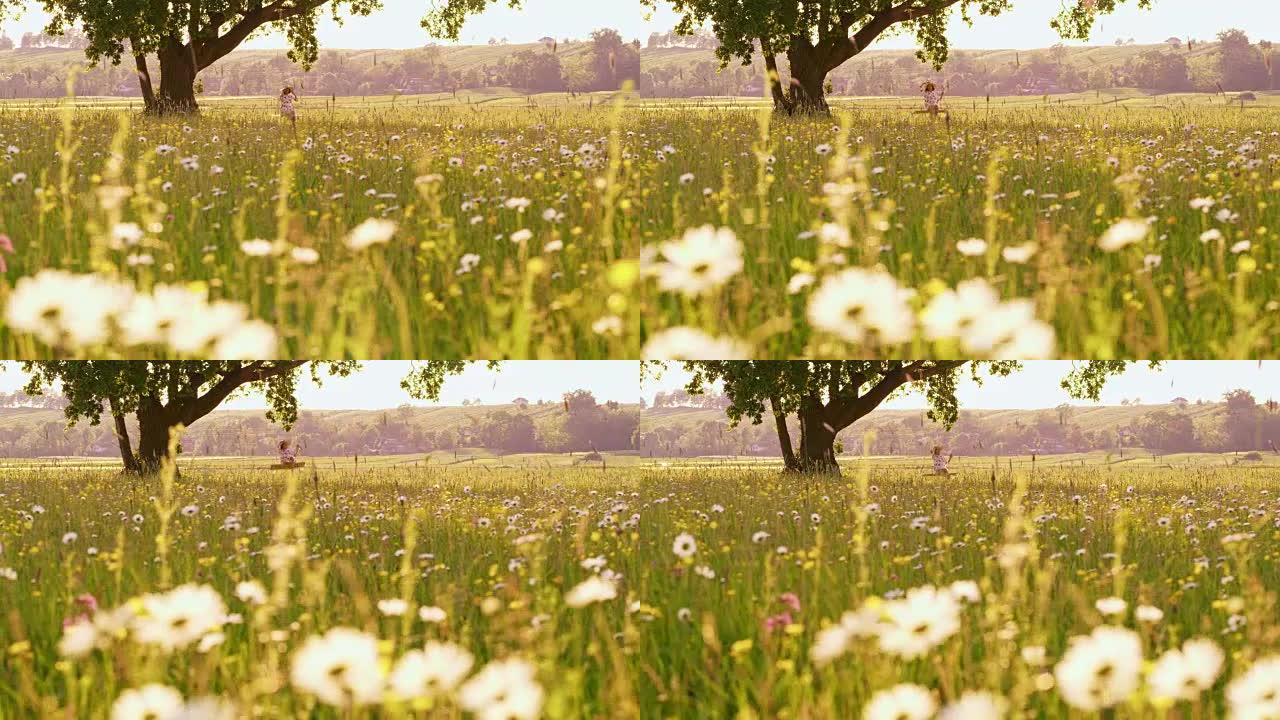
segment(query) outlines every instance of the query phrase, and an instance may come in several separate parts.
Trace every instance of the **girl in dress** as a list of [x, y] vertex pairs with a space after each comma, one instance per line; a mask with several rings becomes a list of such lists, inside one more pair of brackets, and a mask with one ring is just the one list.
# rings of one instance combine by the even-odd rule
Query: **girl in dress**
[[930, 114], [935, 119], [939, 114], [943, 114], [947, 119], [949, 124], [949, 113], [941, 108], [940, 105], [943, 95], [937, 88], [936, 84], [931, 81], [927, 81], [922, 87], [924, 98], [925, 108], [921, 112]]
[[289, 119], [294, 129], [296, 130], [296, 113], [295, 104], [297, 97], [292, 88], [286, 85], [279, 97], [280, 109], [281, 115]]
[[934, 473], [936, 475], [950, 475], [948, 465], [955, 454], [951, 453], [944, 459], [942, 455], [943, 449], [941, 445], [935, 445], [932, 450], [932, 458]]
[[297, 464], [297, 451], [291, 444], [289, 440], [285, 439], [280, 441], [278, 446], [279, 452], [280, 464], [286, 466], [291, 466]]

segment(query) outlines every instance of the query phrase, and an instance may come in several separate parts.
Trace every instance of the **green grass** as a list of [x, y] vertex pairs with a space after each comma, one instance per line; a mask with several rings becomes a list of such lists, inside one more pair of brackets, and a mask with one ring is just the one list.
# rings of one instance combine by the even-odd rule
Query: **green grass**
[[[1139, 448], [1125, 448], [1123, 454], [1117, 451], [1099, 451], [1038, 455], [1033, 459], [1030, 455], [953, 457], [949, 467], [955, 476], [965, 482], [988, 478], [992, 472], [1030, 471], [1037, 468], [1062, 470], [1083, 469], [1144, 469], [1166, 471], [1213, 470], [1230, 469], [1247, 473], [1256, 470], [1267, 472], [1280, 468], [1280, 457], [1273, 454], [1262, 455], [1261, 460], [1243, 460], [1243, 453], [1221, 453], [1199, 452], [1167, 453]], [[728, 469], [739, 468], [782, 471], [783, 465], [780, 457], [726, 455], [719, 456], [675, 457], [645, 456], [638, 462], [649, 469]], [[859, 456], [849, 455], [838, 458], [845, 464], [865, 465], [881, 470], [932, 475], [932, 461], [929, 455], [909, 455]]]
[[[697, 178], [679, 196], [680, 219], [670, 231], [645, 240], [650, 282], [641, 314], [648, 356], [785, 357], [1127, 357], [1190, 358], [1263, 357], [1276, 352], [1276, 228], [1280, 226], [1280, 207], [1271, 199], [1280, 188], [1280, 116], [1272, 106], [1238, 109], [1202, 98], [1131, 97], [1118, 104], [1087, 107], [1034, 99], [1005, 103], [950, 99], [951, 122], [911, 114], [900, 99], [840, 105], [833, 123], [778, 121], [764, 112], [717, 115], [708, 143], [733, 150], [677, 158], [681, 169]], [[704, 223], [729, 230], [737, 240], [717, 247], [700, 234], [686, 235], [680, 251], [696, 256], [684, 271], [669, 241]], [[1146, 233], [1126, 244], [1102, 242], [1125, 218], [1147, 224]], [[710, 282], [692, 283], [684, 274], [698, 264], [716, 269]], [[1023, 322], [997, 322], [997, 301], [1007, 314], [1026, 313]], [[1213, 204], [1207, 211], [1190, 205], [1202, 198]], [[948, 292], [971, 280], [958, 298]], [[681, 132], [665, 133], [680, 148]], [[930, 312], [941, 329], [930, 331]]]
[[[1275, 354], [1280, 291], [1275, 236], [1280, 230], [1280, 113], [1274, 96], [1243, 109], [1210, 96], [1083, 96], [949, 101], [949, 124], [911, 113], [917, 101], [899, 98], [841, 100], [831, 121], [776, 120], [761, 102], [721, 99], [621, 103], [622, 96], [522, 96], [496, 91], [453, 96], [304, 99], [296, 136], [275, 114], [270, 98], [213, 100], [199, 118], [157, 121], [123, 111], [116, 99], [89, 100], [87, 106], [2, 106], [7, 154], [0, 185], [0, 228], [16, 245], [0, 285], [0, 303], [22, 307], [0, 331], [0, 353], [6, 357], [228, 355], [304, 357], [613, 358], [693, 354], [774, 358], [826, 356], [1249, 358]], [[90, 333], [48, 307], [53, 295], [89, 293], [52, 282], [14, 301], [20, 279], [50, 268], [85, 274], [147, 296], [159, 285], [186, 287], [195, 308], [175, 319], [128, 318], [129, 310], [93, 320]], [[738, 247], [710, 251], [689, 239], [700, 272], [728, 273], [696, 292], [664, 260], [665, 244], [708, 224], [734, 233]], [[961, 317], [938, 333], [926, 332], [925, 310], [964, 281], [975, 281], [1002, 304], [1003, 321], [986, 298], [950, 301]], [[354, 228], [373, 218], [396, 223], [389, 242], [354, 251], [345, 243]], [[849, 268], [891, 277], [904, 296], [882, 289], [862, 300], [850, 294], [863, 281], [841, 284]], [[1122, 219], [1151, 221], [1147, 236], [1113, 251], [1099, 242]], [[242, 320], [223, 329], [201, 303], [220, 301]], [[672, 329], [720, 337], [722, 345], [672, 340]], [[175, 324], [208, 332], [198, 342], [174, 343]], [[124, 291], [115, 285], [94, 290], [107, 298]], [[310, 265], [293, 257], [299, 250], [318, 259]]]
[[[1192, 703], [1155, 707], [1145, 684], [1115, 710], [1114, 718], [1225, 717], [1225, 687], [1280, 647], [1275, 588], [1280, 580], [1280, 534], [1275, 527], [1277, 467], [1246, 471], [1206, 462], [1171, 468], [1117, 462], [1078, 468], [1045, 457], [1036, 466], [962, 467], [952, 479], [926, 476], [909, 460], [846, 463], [846, 479], [802, 481], [765, 467], [667, 466], [649, 469], [320, 468], [316, 475], [188, 464], [176, 481], [124, 479], [107, 469], [7, 467], [0, 489], [13, 511], [0, 520], [0, 565], [17, 576], [0, 580], [0, 601], [8, 614], [0, 629], [0, 714], [8, 716], [103, 718], [123, 691], [155, 681], [190, 697], [212, 694], [237, 703], [239, 713], [286, 717], [465, 717], [449, 692], [430, 704], [404, 705], [389, 697], [351, 712], [335, 712], [290, 681], [289, 671], [306, 639], [342, 625], [378, 637], [384, 667], [430, 638], [455, 643], [476, 656], [476, 668], [501, 657], [528, 660], [545, 695], [542, 717], [860, 717], [873, 693], [904, 682], [919, 683], [943, 703], [978, 689], [1004, 698], [1019, 717], [1073, 718], [1049, 677], [1072, 638], [1105, 623], [1136, 629], [1149, 661], [1191, 637], [1209, 637], [1227, 653], [1222, 677]], [[164, 652], [124, 630], [84, 657], [59, 659], [63, 620], [84, 611], [74, 598], [91, 592], [103, 611], [186, 582], [210, 587], [244, 620], [221, 627], [221, 645]], [[903, 661], [868, 639], [850, 641], [841, 656], [823, 665], [810, 656], [817, 637], [844, 613], [925, 585], [941, 586], [974, 580], [982, 597], [959, 611], [960, 627], [918, 660]], [[611, 572], [617, 598], [575, 609], [566, 603], [565, 592], [592, 574], [580, 562], [597, 556]], [[256, 578], [273, 594], [256, 609], [235, 597], [236, 583]], [[1124, 612], [1107, 620], [1094, 603], [1114, 595], [1128, 602]], [[383, 616], [375, 604], [391, 597], [409, 602], [405, 616]], [[415, 610], [429, 604], [446, 610], [444, 623], [423, 623]], [[1140, 623], [1132, 615], [1139, 604], [1163, 609], [1159, 623]], [[686, 559], [672, 552], [678, 534], [692, 535], [697, 549]], [[1044, 647], [1044, 666], [1023, 650]], [[1255, 533], [1251, 540], [1222, 543], [1238, 533]]]
[[[22, 583], [3, 582], [0, 592], [9, 620], [1, 630], [0, 715], [36, 717], [61, 705], [76, 717], [102, 718], [119, 692], [152, 681], [177, 683], [186, 694], [219, 694], [274, 717], [307, 716], [315, 699], [288, 691], [291, 653], [257, 633], [279, 631], [299, 642], [315, 631], [345, 624], [382, 636], [402, 652], [428, 638], [459, 643], [477, 655], [476, 669], [495, 657], [522, 657], [538, 664], [549, 707], [603, 708], [619, 690], [590, 638], [601, 622], [622, 630], [633, 625], [619, 614], [566, 608], [557, 589], [586, 577], [575, 548], [588, 541], [589, 524], [564, 513], [570, 502], [604, 512], [615, 500], [608, 496], [588, 499], [606, 476], [611, 490], [634, 491], [636, 477], [585, 469], [503, 471], [468, 468], [407, 473], [384, 469], [321, 470], [314, 480], [308, 473], [186, 468], [175, 485], [130, 482], [107, 470], [71, 470], [57, 474], [71, 482], [39, 488], [45, 470], [6, 471], [5, 498], [28, 511], [37, 503], [45, 508], [28, 522], [8, 516], [0, 525], [4, 565], [21, 573]], [[104, 609], [125, 603], [131, 595], [189, 582], [208, 584], [224, 595], [229, 608], [244, 615], [244, 625], [227, 624], [223, 648], [206, 655], [190, 650], [164, 658], [138, 648], [118, 667], [102, 654], [72, 663], [55, 663], [60, 618], [79, 593], [93, 593]], [[252, 578], [285, 591], [288, 597], [256, 611], [231, 594], [237, 582]], [[640, 568], [619, 556], [627, 535], [590, 538], [592, 547], [617, 557], [610, 567], [629, 576]], [[270, 573], [263, 550], [296, 547], [294, 568]], [[403, 619], [380, 616], [374, 602], [397, 596], [414, 603]], [[437, 605], [449, 614], [446, 622], [433, 626], [418, 620], [418, 605]], [[162, 521], [148, 495], [162, 498], [174, 516]], [[551, 682], [559, 662], [581, 674]], [[516, 548], [512, 541], [527, 533], [544, 538]], [[451, 701], [432, 716], [457, 717]], [[224, 529], [229, 514], [241, 518], [238, 530]], [[188, 504], [200, 509], [192, 515], [175, 512]], [[123, 526], [114, 516], [118, 508], [130, 517]], [[157, 550], [166, 558], [158, 565], [148, 560]], [[75, 529], [79, 538], [62, 542], [66, 531]], [[522, 564], [507, 564], [513, 549]]]
[[[1154, 93], [1131, 88], [1038, 96], [953, 97], [950, 104], [956, 111], [1024, 108], [1103, 108], [1112, 106], [1172, 110], [1201, 107], [1254, 113], [1280, 106], [1280, 92], [1259, 92], [1256, 101], [1246, 102], [1242, 110], [1233, 93], [1226, 95], [1199, 93]], [[310, 111], [386, 109], [395, 108], [416, 109], [424, 106], [555, 107], [583, 107], [608, 106], [620, 93], [606, 91], [583, 93], [552, 92], [528, 93], [505, 86], [434, 93], [328, 97], [324, 95], [305, 96], [299, 106]], [[142, 110], [141, 98], [108, 96], [84, 96], [73, 98], [42, 98], [0, 99], [0, 112], [19, 109], [53, 109], [72, 104], [78, 108]], [[643, 98], [628, 94], [628, 104], [645, 108], [719, 108], [758, 109], [769, 105], [763, 98], [716, 96], [685, 98]], [[915, 110], [919, 104], [918, 97], [896, 96], [831, 97], [835, 107], [852, 109]], [[265, 96], [211, 96], [199, 99], [202, 107], [219, 110], [234, 108], [273, 111], [276, 107], [276, 98]]]
[[[0, 284], [0, 304], [10, 303], [22, 278], [53, 268], [120, 283], [146, 295], [159, 285], [186, 287], [204, 302], [224, 301], [269, 328], [270, 342], [229, 352], [258, 356], [560, 358], [635, 357], [639, 347], [628, 290], [635, 283], [637, 214], [618, 212], [612, 201], [630, 174], [603, 158], [620, 125], [614, 112], [501, 111], [416, 107], [389, 102], [325, 110], [315, 99], [303, 105], [296, 135], [277, 115], [233, 103], [186, 120], [153, 121], [111, 109], [6, 109], [4, 143], [20, 149], [5, 165], [0, 192], [0, 227], [17, 249]], [[0, 326], [0, 352], [6, 357], [203, 355], [220, 354], [212, 343], [183, 350], [118, 326], [125, 313], [95, 321], [96, 336], [53, 329], [43, 342]], [[396, 223], [390, 240], [362, 249], [348, 247], [353, 228], [373, 219]], [[590, 140], [601, 148], [595, 155], [559, 155], [562, 143], [578, 149]], [[180, 320], [188, 328], [210, 324], [199, 305]], [[257, 240], [267, 256], [247, 254], [244, 243]], [[314, 262], [296, 260], [297, 249], [313, 252]], [[123, 201], [101, 201], [103, 187]], [[122, 160], [108, 167], [104, 159], [115, 152]]]
[[[1253, 656], [1275, 652], [1274, 595], [1259, 596], [1251, 611], [1262, 625], [1244, 634], [1221, 632], [1234, 598], [1276, 582], [1278, 536], [1271, 522], [1223, 512], [1229, 503], [1257, 506], [1272, 504], [1277, 470], [1244, 474], [1232, 470], [1134, 468], [1128, 465], [1088, 470], [1024, 466], [997, 475], [964, 469], [955, 477], [942, 480], [902, 466], [848, 464], [849, 482], [802, 483], [766, 470], [668, 468], [646, 486], [668, 500], [651, 521], [657, 535], [691, 532], [700, 548], [689, 564], [708, 564], [721, 578], [711, 582], [692, 574], [656, 573], [653, 592], [691, 610], [692, 622], [667, 634], [661, 675], [680, 685], [663, 707], [665, 714], [725, 717], [744, 705], [758, 714], [858, 717], [873, 692], [901, 682], [917, 682], [948, 701], [966, 690], [986, 690], [1009, 700], [1013, 716], [1068, 717], [1058, 693], [1033, 690], [1041, 670], [1018, 657], [1025, 646], [1047, 647], [1050, 669], [1071, 638], [1103, 623], [1093, 601], [1112, 595], [1164, 609], [1165, 621], [1141, 630], [1149, 658], [1191, 636], [1206, 635], [1228, 647], [1238, 673]], [[869, 597], [925, 585], [944, 586], [958, 580], [977, 580], [985, 599], [963, 613], [960, 632], [917, 661], [903, 661], [877, 649], [874, 640], [854, 640], [846, 654], [822, 669], [809, 660], [814, 633]], [[776, 599], [789, 591], [801, 600], [786, 629], [765, 630], [761, 620], [787, 609]], [[1025, 545], [1031, 553], [1025, 566], [1002, 569], [995, 561], [1002, 545]], [[1215, 692], [1176, 711], [1222, 716], [1222, 698]], [[1245, 529], [1259, 532], [1247, 551], [1224, 551], [1219, 538]], [[1138, 693], [1115, 717], [1159, 717]], [[1112, 622], [1141, 629], [1128, 612]], [[1196, 556], [1219, 558], [1196, 571]], [[758, 530], [770, 533], [760, 544], [748, 540]], [[874, 515], [860, 511], [870, 503], [878, 505]], [[1160, 525], [1161, 517], [1173, 517], [1171, 528]], [[911, 528], [915, 518], [923, 518], [924, 529]], [[1195, 501], [1182, 510], [1180, 497]]]

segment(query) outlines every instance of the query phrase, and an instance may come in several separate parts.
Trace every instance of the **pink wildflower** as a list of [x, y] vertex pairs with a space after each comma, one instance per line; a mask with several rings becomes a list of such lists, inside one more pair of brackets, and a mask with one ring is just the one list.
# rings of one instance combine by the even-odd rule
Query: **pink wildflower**
[[772, 632], [778, 629], [784, 628], [792, 623], [791, 613], [785, 612], [765, 618], [764, 625], [767, 632]]

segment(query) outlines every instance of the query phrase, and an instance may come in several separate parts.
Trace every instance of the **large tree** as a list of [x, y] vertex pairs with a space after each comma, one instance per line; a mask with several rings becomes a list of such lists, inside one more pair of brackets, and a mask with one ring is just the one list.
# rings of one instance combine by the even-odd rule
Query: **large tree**
[[[748, 65], [757, 53], [763, 55], [775, 108], [788, 114], [826, 113], [825, 85], [828, 74], [887, 33], [914, 33], [919, 47], [918, 58], [940, 69], [948, 56], [947, 23], [957, 11], [966, 22], [971, 22], [975, 13], [994, 17], [1011, 8], [1014, 0], [640, 0], [645, 7], [655, 8], [664, 1], [682, 15], [675, 34], [694, 35], [709, 23], [720, 45], [715, 49], [723, 67], [736, 59]], [[442, 0], [428, 13], [422, 24], [435, 36], [457, 40], [467, 15], [479, 13], [498, 0]], [[1114, 8], [1126, 0], [1068, 0], [1054, 27], [1086, 37], [1095, 17]], [[779, 70], [778, 55], [787, 57], [791, 79], [784, 81]], [[1149, 7], [1155, 0], [1135, 0], [1139, 6]], [[511, 7], [520, 7], [523, 0], [505, 0]]]
[[[827, 113], [825, 87], [828, 74], [868, 47], [885, 33], [913, 33], [919, 45], [918, 58], [939, 68], [946, 62], [949, 47], [945, 27], [957, 9], [966, 22], [972, 22], [973, 11], [993, 17], [1010, 8], [1013, 0], [667, 0], [682, 16], [675, 32], [686, 35], [709, 23], [720, 43], [716, 53], [723, 67], [736, 59], [747, 65], [757, 53], [763, 56], [775, 109], [788, 114]], [[790, 80], [784, 80], [779, 69], [778, 55], [786, 56]], [[641, 0], [653, 8], [661, 0]]]
[[[344, 9], [352, 16], [364, 16], [381, 7], [381, 0], [39, 0], [50, 17], [45, 33], [59, 36], [82, 28], [87, 40], [86, 55], [91, 62], [109, 61], [118, 65], [125, 54], [132, 54], [147, 111], [156, 113], [196, 111], [195, 82], [197, 74], [239, 46], [245, 40], [259, 30], [284, 32], [290, 43], [289, 58], [307, 69], [318, 57], [317, 22], [326, 6], [335, 20], [340, 20]], [[0, 19], [20, 11], [26, 0], [0, 0]], [[160, 65], [160, 88], [156, 92], [146, 58], [155, 54]]]
[[[24, 392], [37, 396], [49, 390], [60, 391], [66, 401], [65, 414], [71, 425], [82, 420], [96, 426], [104, 417], [112, 421], [126, 472], [140, 475], [156, 471], [168, 455], [172, 430], [180, 426], [186, 427], [203, 418], [237, 393], [256, 391], [263, 394], [268, 402], [267, 419], [289, 429], [298, 417], [296, 389], [307, 361], [26, 361], [22, 368], [31, 375]], [[446, 376], [463, 371], [464, 361], [433, 361], [417, 364], [403, 384], [415, 397], [437, 398]], [[359, 367], [353, 360], [310, 363], [310, 375], [317, 385], [325, 374], [344, 376]], [[131, 440], [126, 418], [134, 414], [139, 437], [136, 447]]]
[[[167, 455], [173, 428], [189, 426], [210, 413], [229, 397], [254, 388], [263, 392], [270, 403], [267, 418], [289, 428], [297, 417], [296, 385], [306, 361], [27, 361], [22, 366], [30, 375], [25, 391], [35, 396], [56, 388], [66, 398], [65, 414], [71, 425], [82, 420], [96, 426], [104, 417], [112, 421], [126, 472], [140, 474], [155, 472]], [[325, 363], [331, 374], [348, 374], [355, 365], [350, 362]], [[135, 415], [139, 442], [134, 446], [126, 421], [126, 416]], [[312, 366], [312, 375], [319, 380], [322, 364]]]
[[[839, 433], [898, 393], [911, 388], [925, 393], [929, 403], [928, 418], [949, 428], [958, 420], [957, 384], [963, 371], [980, 382], [984, 376], [1006, 376], [1020, 367], [1019, 363], [1008, 361], [685, 361], [684, 366], [692, 375], [685, 388], [691, 393], [703, 393], [719, 383], [730, 402], [726, 412], [734, 425], [745, 419], [759, 425], [767, 415], [773, 418], [787, 471], [830, 474], [839, 473], [834, 444]], [[1062, 385], [1076, 397], [1097, 398], [1107, 378], [1124, 370], [1126, 363], [1118, 361], [1092, 361], [1077, 366], [1064, 380]], [[788, 418], [798, 416], [800, 437], [799, 447], [793, 445]]]

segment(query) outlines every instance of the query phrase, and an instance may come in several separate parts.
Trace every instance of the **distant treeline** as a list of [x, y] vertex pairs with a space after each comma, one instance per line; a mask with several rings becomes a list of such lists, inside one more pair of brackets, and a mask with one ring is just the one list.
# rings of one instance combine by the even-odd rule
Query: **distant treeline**
[[50, 48], [71, 49], [85, 50], [89, 45], [89, 38], [78, 28], [69, 28], [65, 34], [56, 36], [46, 34], [42, 32], [25, 32], [17, 43], [9, 36], [0, 34], [0, 50], [12, 50], [16, 47], [23, 49]]
[[0, 408], [26, 408], [49, 409], [63, 409], [68, 402], [60, 395], [50, 395], [32, 396], [20, 391], [10, 393], [6, 392], [0, 392]]
[[[266, 420], [260, 413], [219, 411], [190, 428], [182, 437], [182, 452], [187, 455], [249, 456], [274, 454], [278, 442], [286, 437], [297, 443], [308, 456], [388, 455], [479, 447], [503, 453], [543, 452], [625, 451], [631, 449], [639, 418], [639, 407], [612, 402], [598, 403], [590, 391], [581, 390], [566, 394], [561, 402], [529, 402], [521, 398], [508, 405], [439, 408], [403, 406], [385, 411], [302, 411], [295, 426], [287, 432]], [[12, 409], [0, 413], [0, 457], [83, 456], [115, 456], [119, 449], [109, 420], [95, 427], [82, 423], [68, 429], [60, 413], [13, 410], [36, 407], [22, 399], [0, 406]], [[29, 398], [51, 401], [57, 398]], [[55, 401], [44, 407], [58, 407]]]
[[[1137, 447], [1165, 453], [1254, 451], [1275, 452], [1280, 448], [1280, 405], [1272, 401], [1260, 403], [1247, 390], [1236, 390], [1226, 395], [1221, 403], [1190, 403], [1180, 398], [1165, 406], [1132, 406], [1121, 421], [1093, 425], [1095, 429], [1086, 429], [1076, 420], [1088, 410], [1067, 405], [1040, 411], [961, 411], [959, 421], [949, 432], [920, 413], [878, 411], [851, 426], [840, 438], [845, 453], [861, 454], [867, 433], [872, 433], [868, 452], [875, 455], [924, 455], [936, 444], [962, 455], [1020, 455], [1082, 452]], [[744, 424], [732, 429], [724, 419], [683, 421], [665, 404], [666, 411], [648, 410], [637, 435], [637, 448], [643, 456], [668, 457], [711, 455], [781, 455], [776, 433], [772, 420], [758, 425]], [[792, 428], [792, 437], [798, 437], [798, 428]]]
[[[626, 41], [615, 29], [600, 29], [585, 41], [545, 39], [541, 45], [510, 47], [498, 39], [490, 40], [485, 62], [454, 66], [441, 46], [363, 55], [357, 61], [350, 52], [324, 51], [310, 72], [303, 72], [282, 53], [263, 60], [237, 60], [235, 54], [197, 78], [197, 91], [212, 96], [275, 95], [286, 82], [308, 95], [362, 95], [434, 93], [504, 87], [530, 92], [586, 92], [617, 89], [629, 81], [642, 95], [651, 97], [756, 96], [763, 94], [762, 62], [721, 68], [712, 53], [717, 44], [713, 35], [680, 36], [672, 33], [653, 33], [643, 47], [639, 40]], [[1119, 58], [1099, 60], [1095, 55], [1061, 45], [1042, 50], [999, 54], [999, 60], [986, 60], [981, 53], [954, 51], [940, 73], [908, 53], [859, 55], [830, 76], [831, 92], [838, 95], [898, 95], [910, 93], [926, 79], [940, 81], [950, 96], [1047, 94], [1134, 87], [1154, 91], [1260, 91], [1280, 89], [1280, 51], [1269, 41], [1253, 42], [1245, 31], [1234, 29], [1221, 32], [1213, 43], [1171, 38], [1163, 45], [1117, 51]], [[0, 97], [56, 97], [64, 95], [69, 64], [64, 53], [42, 63], [38, 56], [48, 48], [82, 47], [84, 37], [73, 33], [61, 38], [28, 34], [10, 57], [23, 57], [16, 70], [8, 70], [0, 56]], [[141, 94], [131, 64], [92, 67], [75, 77], [77, 95], [135, 96]], [[672, 58], [672, 49], [701, 51]], [[0, 37], [0, 51], [15, 44], [11, 39]], [[1121, 39], [1118, 49], [1132, 44]]]

